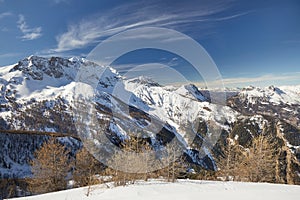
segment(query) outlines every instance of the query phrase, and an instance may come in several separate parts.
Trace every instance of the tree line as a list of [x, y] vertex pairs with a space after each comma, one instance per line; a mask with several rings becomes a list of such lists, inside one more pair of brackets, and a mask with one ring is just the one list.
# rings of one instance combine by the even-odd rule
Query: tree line
[[[180, 150], [180, 145], [176, 143], [168, 146], [166, 150], [167, 156], [164, 156], [161, 161], [161, 166], [152, 166], [154, 157], [146, 153], [153, 150], [151, 145], [142, 139], [136, 138], [132, 138], [123, 142], [120, 147], [123, 151], [116, 152], [113, 156], [108, 166], [120, 166], [120, 169], [134, 169], [135, 173], [129, 172], [123, 172], [131, 170], [117, 170], [104, 165], [94, 158], [86, 148], [79, 149], [73, 156], [71, 150], [62, 144], [54, 137], [45, 142], [35, 153], [34, 157], [30, 162], [32, 173], [32, 177], [26, 179], [22, 184], [30, 194], [39, 194], [67, 189], [73, 187], [89, 186], [86, 194], [89, 195], [92, 185], [107, 182], [113, 182], [116, 186], [134, 184], [136, 180], [143, 180], [147, 181], [150, 178], [162, 178], [168, 181], [174, 182], [179, 178], [186, 178], [206, 180], [241, 181], [283, 183], [278, 173], [279, 169], [278, 156], [280, 152], [276, 146], [278, 142], [271, 137], [262, 134], [253, 138], [250, 144], [246, 147], [239, 145], [238, 141], [229, 136], [224, 139], [224, 146], [221, 147], [222, 152], [217, 159], [218, 171], [209, 171], [187, 161], [184, 156], [177, 156]], [[0, 184], [1, 191], [5, 191], [8, 184]], [[149, 155], [142, 158], [133, 155]], [[156, 171], [147, 170], [152, 167], [157, 168]], [[133, 154], [123, 154], [124, 150]], [[124, 158], [124, 156], [132, 155], [133, 156]], [[15, 192], [10, 189], [10, 193]]]
[[[167, 155], [163, 159], [160, 166], [156, 166], [157, 170], [153, 172], [147, 169], [152, 167], [155, 158], [151, 156], [146, 156], [141, 159], [140, 155], [148, 155], [147, 153], [154, 149], [143, 139], [133, 138], [123, 141], [120, 145], [122, 151], [114, 153], [108, 165], [115, 167], [111, 168], [102, 164], [84, 147], [76, 152], [75, 156], [71, 156], [71, 150], [62, 144], [57, 139], [52, 138], [43, 144], [35, 153], [34, 159], [32, 159], [30, 163], [33, 176], [26, 179], [27, 187], [31, 194], [39, 194], [67, 189], [69, 187], [76, 187], [89, 186], [87, 194], [88, 196], [92, 185], [108, 182], [113, 182], [115, 186], [124, 186], [130, 184], [134, 184], [136, 180], [143, 180], [147, 181], [150, 178], [162, 178], [174, 182], [187, 168], [183, 157], [177, 157], [179, 149], [177, 145], [170, 145], [166, 150]], [[126, 154], [123, 152], [128, 152], [133, 154]], [[126, 168], [129, 170], [117, 170]], [[124, 155], [128, 156], [125, 159]], [[70, 186], [70, 179], [72, 183]]]

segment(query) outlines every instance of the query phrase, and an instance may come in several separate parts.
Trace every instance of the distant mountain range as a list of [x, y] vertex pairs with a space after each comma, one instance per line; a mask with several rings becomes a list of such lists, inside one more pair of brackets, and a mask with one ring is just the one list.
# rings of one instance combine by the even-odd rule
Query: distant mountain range
[[[95, 90], [95, 96], [93, 103], [97, 113], [97, 119], [102, 129], [102, 134], [106, 134], [110, 141], [117, 145], [126, 138], [130, 138], [130, 132], [141, 132], [150, 139], [150, 144], [157, 150], [163, 148], [164, 144], [175, 138], [184, 146], [183, 154], [193, 163], [207, 169], [217, 170], [217, 165], [214, 159], [220, 155], [222, 142], [221, 138], [232, 133], [240, 144], [246, 148], [247, 144], [254, 136], [265, 131], [281, 139], [283, 143], [280, 147], [282, 154], [280, 165], [280, 176], [286, 179], [286, 168], [292, 169], [294, 182], [300, 184], [300, 86], [270, 87], [265, 88], [249, 87], [234, 91], [228, 91], [224, 106], [212, 102], [210, 93], [222, 92], [202, 90], [191, 84], [179, 87], [163, 86], [146, 77], [138, 77], [131, 79], [124, 78], [112, 68], [99, 66], [87, 60], [79, 58], [72, 58], [68, 59], [56, 57], [47, 58], [31, 56], [20, 61], [16, 64], [0, 68], [0, 136], [0, 177], [21, 177], [30, 175], [28, 160], [33, 157], [33, 152], [50, 136], [41, 134], [33, 135], [17, 133], [12, 135], [11, 131], [25, 131], [52, 132], [67, 134], [69, 137], [60, 137], [61, 141], [76, 150], [82, 146], [81, 142], [73, 138], [83, 137], [77, 127], [73, 112], [78, 108], [73, 95], [78, 85], [77, 78], [78, 70], [95, 66], [100, 70], [102, 75]], [[213, 130], [219, 131], [221, 135], [214, 139]], [[240, 131], [235, 131], [238, 125]], [[154, 128], [149, 125], [155, 124]]]

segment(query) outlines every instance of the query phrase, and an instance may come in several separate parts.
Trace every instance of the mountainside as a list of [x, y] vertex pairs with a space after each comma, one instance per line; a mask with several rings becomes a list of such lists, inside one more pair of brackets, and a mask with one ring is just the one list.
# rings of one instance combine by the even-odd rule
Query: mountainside
[[[261, 88], [251, 87], [245, 88], [237, 95], [228, 99], [228, 105], [239, 112], [244, 115], [253, 115], [257, 114], [271, 118], [277, 122], [277, 126], [283, 134], [289, 145], [294, 150], [299, 151], [300, 139], [299, 128], [300, 130], [300, 85], [298, 86], [290, 86], [276, 87], [272, 86], [265, 88]], [[300, 156], [298, 155], [298, 159]]]
[[[39, 137], [27, 135], [19, 136], [7, 134], [5, 130], [25, 130], [47, 132], [54, 132], [71, 135], [78, 137], [92, 137], [97, 144], [97, 134], [105, 134], [113, 144], [118, 145], [127, 138], [132, 137], [134, 133], [141, 133], [156, 151], [163, 149], [166, 143], [175, 138], [183, 147], [182, 152], [190, 162], [207, 169], [214, 170], [218, 169], [215, 158], [221, 156], [222, 146], [225, 142], [222, 138], [232, 134], [240, 144], [246, 148], [249, 141], [255, 136], [260, 133], [272, 134], [281, 140], [282, 160], [278, 168], [284, 180], [287, 180], [285, 168], [293, 171], [294, 177], [287, 177], [300, 184], [300, 170], [299, 166], [300, 154], [300, 133], [299, 129], [300, 95], [300, 87], [271, 87], [264, 89], [250, 87], [229, 95], [226, 106], [212, 103], [208, 91], [200, 90], [195, 85], [184, 85], [178, 88], [167, 86], [162, 86], [145, 77], [126, 79], [118, 74], [114, 69], [97, 65], [84, 59], [75, 58], [67, 59], [55, 57], [47, 58], [31, 56], [13, 65], [0, 68], [0, 126], [2, 145], [0, 149], [0, 175], [21, 177], [30, 175], [27, 158], [32, 158], [34, 151], [48, 136]], [[74, 96], [78, 87], [77, 75], [79, 69], [87, 69], [91, 67], [97, 67], [98, 72], [101, 76], [95, 91], [95, 95], [92, 102], [95, 109], [100, 132], [84, 135], [78, 130], [77, 119], [74, 113], [79, 105]], [[70, 139], [61, 141], [76, 149], [81, 147], [77, 140]], [[86, 79], [91, 79], [97, 74], [88, 74]], [[16, 139], [16, 137], [23, 137], [29, 140]], [[16, 149], [15, 146], [20, 146], [21, 150]], [[215, 136], [214, 132], [220, 133]]]
[[300, 93], [300, 86], [287, 86], [279, 87], [269, 86], [271, 87], [263, 88], [251, 87], [245, 88], [236, 96], [229, 100], [229, 105], [239, 111], [245, 114], [255, 114], [255, 113], [267, 115], [276, 116], [281, 119], [293, 124], [299, 127], [300, 109], [299, 107], [300, 101], [299, 97]]

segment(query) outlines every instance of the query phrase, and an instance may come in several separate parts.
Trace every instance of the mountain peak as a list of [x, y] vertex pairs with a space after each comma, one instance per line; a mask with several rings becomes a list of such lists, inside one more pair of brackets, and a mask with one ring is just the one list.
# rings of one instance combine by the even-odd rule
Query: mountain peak
[[199, 90], [194, 84], [186, 84], [188, 85], [184, 85], [177, 89], [176, 92], [189, 98], [195, 99], [199, 101], [206, 101], [207, 99]]
[[161, 85], [149, 77], [145, 76], [140, 76], [135, 78], [129, 79], [128, 78], [128, 83], [135, 83], [148, 86], [150, 87], [152, 86], [157, 87], [161, 87]]
[[279, 88], [274, 86], [275, 85], [272, 85], [268, 87], [268, 89], [278, 94], [279, 95], [285, 94], [285, 92]]
[[51, 77], [57, 78], [61, 78], [65, 75], [69, 78], [74, 78], [74, 76], [70, 74], [70, 69], [74, 69], [74, 70], [78, 69], [78, 68], [82, 61], [73, 59], [74, 60], [71, 60], [59, 57], [53, 57], [47, 58], [35, 56], [32, 55], [18, 62], [10, 71], [11, 72], [18, 71], [22, 71], [22, 72], [26, 77], [27, 78], [35, 80], [43, 80], [43, 78], [45, 74]]

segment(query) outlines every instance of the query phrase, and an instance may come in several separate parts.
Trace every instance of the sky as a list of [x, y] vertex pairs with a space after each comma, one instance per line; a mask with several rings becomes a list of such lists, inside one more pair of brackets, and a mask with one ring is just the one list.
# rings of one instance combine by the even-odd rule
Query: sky
[[[268, 0], [264, 1], [256, 0], [251, 1], [241, 0], [213, 0], [188, 0], [184, 1], [176, 0], [142, 0], [138, 1], [126, 0], [34, 0], [0, 0], [0, 66], [12, 64], [30, 55], [73, 57], [71, 56], [85, 57], [100, 43], [111, 36], [130, 29], [145, 27], [158, 27], [172, 29], [184, 34], [198, 42], [207, 52], [217, 66], [226, 87], [240, 87], [250, 85], [264, 86], [273, 85], [300, 85], [300, 0]], [[202, 78], [195, 77], [190, 63], [183, 58], [175, 54], [159, 50], [147, 49], [128, 53], [118, 59], [111, 65], [121, 71], [135, 64], [144, 74], [154, 62], [169, 66], [185, 76], [192, 82], [196, 82]], [[158, 70], [161, 66], [156, 67], [152, 67], [151, 73], [154, 78], [159, 76]], [[169, 73], [164, 71], [164, 75]]]

